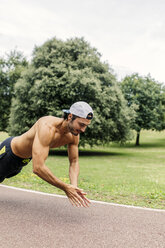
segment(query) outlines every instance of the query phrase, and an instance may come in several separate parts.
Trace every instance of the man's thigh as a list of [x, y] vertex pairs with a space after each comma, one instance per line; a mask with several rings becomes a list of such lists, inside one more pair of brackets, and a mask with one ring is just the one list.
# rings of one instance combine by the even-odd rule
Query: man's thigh
[[11, 155], [10, 147], [7, 140], [5, 141], [4, 142], [0, 144], [0, 178], [6, 177], [8, 175], [14, 172], [15, 170], [15, 163], [14, 159]]

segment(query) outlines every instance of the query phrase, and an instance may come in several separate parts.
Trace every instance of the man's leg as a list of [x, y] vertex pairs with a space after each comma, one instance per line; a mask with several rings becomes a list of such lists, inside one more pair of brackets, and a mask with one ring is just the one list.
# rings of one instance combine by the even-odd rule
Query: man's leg
[[21, 172], [22, 168], [21, 166], [20, 168], [16, 170], [12, 173], [6, 176], [6, 178], [10, 178], [14, 176], [15, 176]]
[[5, 178], [4, 177], [0, 177], [0, 183], [2, 183], [3, 182]]
[[12, 137], [8, 138], [0, 144], [0, 182], [1, 182], [10, 174], [15, 172], [15, 169], [13, 165], [14, 163], [13, 159], [11, 155], [11, 152], [10, 143], [12, 139]]

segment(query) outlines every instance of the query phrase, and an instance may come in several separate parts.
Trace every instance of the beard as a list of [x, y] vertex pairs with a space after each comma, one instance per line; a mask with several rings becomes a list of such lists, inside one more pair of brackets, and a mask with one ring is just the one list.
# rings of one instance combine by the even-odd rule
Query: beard
[[77, 130], [73, 128], [73, 123], [72, 125], [73, 121], [71, 121], [68, 125], [69, 132], [71, 132], [74, 136], [78, 136], [81, 132], [80, 130]]
[[72, 130], [70, 131], [74, 136], [78, 136], [79, 134], [80, 133], [76, 133]]

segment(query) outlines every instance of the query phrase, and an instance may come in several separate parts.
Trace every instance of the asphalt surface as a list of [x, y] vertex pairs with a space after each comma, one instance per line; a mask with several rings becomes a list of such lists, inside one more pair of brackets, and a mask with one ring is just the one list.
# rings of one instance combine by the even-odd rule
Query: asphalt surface
[[72, 207], [67, 198], [51, 195], [41, 194], [8, 188], [0, 184], [0, 248], [104, 248], [165, 248], [165, 211], [157, 211], [145, 209], [127, 207], [108, 204], [92, 203], [90, 208], [78, 208]]

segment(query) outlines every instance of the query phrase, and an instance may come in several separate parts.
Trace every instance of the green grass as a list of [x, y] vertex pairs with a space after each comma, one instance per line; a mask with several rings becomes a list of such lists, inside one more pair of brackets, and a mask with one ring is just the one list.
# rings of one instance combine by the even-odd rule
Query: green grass
[[4, 132], [0, 132], [0, 143], [5, 139], [9, 137], [8, 134]]
[[[165, 209], [165, 132], [142, 131], [140, 142], [141, 143], [140, 147], [134, 147], [135, 140], [122, 146], [118, 144], [113, 144], [102, 147], [96, 147], [92, 149], [81, 149], [80, 156], [80, 166], [79, 187], [84, 189], [88, 193], [88, 197], [92, 199], [123, 204], [155, 208]], [[45, 182], [32, 173], [32, 163], [25, 167], [20, 174], [15, 177], [5, 180], [3, 184], [30, 189], [59, 194], [63, 194], [63, 192]], [[65, 151], [52, 151], [46, 162], [47, 165], [56, 176], [67, 183], [69, 183], [68, 174], [68, 158]], [[8, 135], [4, 133], [0, 133], [0, 142]]]

